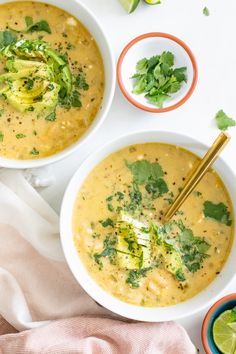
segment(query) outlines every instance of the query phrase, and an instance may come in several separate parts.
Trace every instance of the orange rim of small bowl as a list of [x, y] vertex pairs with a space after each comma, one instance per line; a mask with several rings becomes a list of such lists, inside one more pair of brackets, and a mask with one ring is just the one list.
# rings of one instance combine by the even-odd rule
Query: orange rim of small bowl
[[218, 307], [222, 304], [230, 300], [235, 299], [236, 299], [236, 293], [235, 293], [225, 296], [217, 301], [218, 302], [214, 303], [207, 313], [203, 321], [201, 333], [201, 337], [204, 349], [206, 353], [207, 354], [212, 354], [212, 352], [209, 346], [208, 341], [208, 336], [207, 331], [208, 333], [208, 327], [209, 321], [211, 317]]
[[[196, 86], [198, 77], [198, 70], [196, 60], [192, 52], [188, 46], [184, 42], [178, 38], [170, 34], [159, 32], [150, 32], [152, 33], [147, 33], [139, 36], [135, 38], [130, 42], [126, 45], [119, 57], [117, 65], [117, 77], [119, 86], [123, 94], [127, 99], [129, 101], [135, 106], [139, 108], [148, 112], [157, 113], [161, 113], [170, 111], [175, 109], [179, 107], [185, 103], [191, 96]], [[160, 37], [169, 39], [175, 42], [181, 46], [186, 52], [190, 58], [192, 64], [193, 70], [193, 78], [192, 83], [188, 91], [184, 97], [179, 101], [175, 104], [164, 108], [154, 108], [146, 106], [133, 99], [125, 87], [122, 79], [121, 70], [124, 58], [130, 48], [138, 42], [142, 40], [151, 37]]]

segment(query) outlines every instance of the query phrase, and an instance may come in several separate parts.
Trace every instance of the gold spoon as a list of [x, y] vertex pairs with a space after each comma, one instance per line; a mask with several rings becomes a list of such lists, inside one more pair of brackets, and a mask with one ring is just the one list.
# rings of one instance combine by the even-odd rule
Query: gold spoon
[[168, 222], [179, 209], [189, 195], [195, 188], [215, 161], [221, 152], [230, 140], [230, 136], [227, 134], [222, 132], [216, 139], [211, 147], [200, 162], [198, 166], [186, 183], [182, 190], [164, 216], [163, 223]]

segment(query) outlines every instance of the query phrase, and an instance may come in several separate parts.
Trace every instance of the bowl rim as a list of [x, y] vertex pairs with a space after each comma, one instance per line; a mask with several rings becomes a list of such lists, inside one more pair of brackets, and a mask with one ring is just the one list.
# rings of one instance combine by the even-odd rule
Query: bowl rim
[[[105, 78], [105, 86], [103, 98], [101, 105], [102, 109], [99, 109], [92, 123], [89, 127], [76, 142], [55, 154], [37, 159], [30, 159], [20, 160], [7, 158], [0, 156], [0, 167], [15, 169], [37, 168], [57, 162], [67, 157], [79, 149], [99, 128], [107, 117], [113, 101], [115, 91], [116, 79], [116, 73], [115, 56], [109, 39], [101, 22], [89, 8], [78, 0], [70, 0], [78, 9], [82, 9], [93, 22], [100, 33], [105, 46], [104, 53], [108, 59], [108, 64], [110, 73], [106, 74], [106, 67], [104, 64]], [[77, 14], [72, 13], [72, 10], [66, 9], [54, 0], [33, 0], [36, 2], [45, 3], [61, 9], [74, 17], [83, 24], [90, 34], [91, 32], [89, 27], [84, 25], [84, 20]], [[0, 0], [0, 5], [7, 3], [13, 3], [18, 0]], [[101, 46], [97, 41], [95, 33], [94, 35], [95, 39], [99, 50], [103, 59], [105, 58], [101, 50]], [[109, 85], [109, 90], [105, 87]], [[99, 112], [100, 116], [98, 117]]]
[[229, 294], [221, 298], [212, 305], [206, 314], [203, 321], [201, 331], [201, 337], [204, 349], [206, 353], [207, 354], [212, 354], [212, 352], [208, 343], [208, 333], [207, 333], [209, 326], [209, 322], [211, 317], [215, 312], [222, 304], [226, 303], [231, 300], [235, 300], [236, 302], [236, 293], [231, 293], [233, 294]]
[[[79, 284], [87, 293], [95, 301], [109, 310], [121, 316], [135, 320], [150, 322], [155, 322], [175, 320], [192, 315], [204, 309], [214, 301], [235, 278], [235, 275], [228, 271], [233, 261], [232, 250], [236, 248], [236, 238], [234, 237], [231, 247], [231, 251], [222, 269], [221, 274], [224, 272], [224, 277], [221, 275], [211, 282], [211, 284], [193, 297], [176, 305], [161, 307], [151, 308], [134, 305], [123, 301], [116, 298], [111, 294], [102, 289], [92, 277], [80, 258], [74, 245], [73, 238], [72, 222], [73, 210], [76, 197], [84, 181], [89, 174], [104, 158], [126, 146], [134, 144], [152, 142], [160, 142], [179, 145], [193, 151], [199, 149], [198, 155], [204, 154], [208, 146], [190, 135], [167, 131], [151, 130], [140, 130], [128, 134], [124, 134], [110, 141], [89, 155], [79, 166], [69, 182], [62, 201], [60, 217], [60, 234], [61, 242], [66, 261], [72, 273]], [[220, 157], [217, 164], [221, 165], [220, 172], [225, 175], [225, 167], [230, 176], [227, 180], [226, 187], [231, 184], [231, 179], [235, 174], [227, 163]], [[234, 216], [236, 212], [236, 203], [232, 203]], [[232, 189], [232, 193], [236, 196], [236, 187]], [[211, 285], [216, 283], [216, 287]], [[174, 139], [177, 139], [177, 143]]]
[[[123, 94], [129, 102], [138, 108], [151, 113], [162, 113], [171, 111], [176, 109], [182, 105], [190, 98], [194, 91], [197, 84], [198, 78], [198, 68], [196, 60], [194, 55], [189, 46], [183, 41], [177, 37], [171, 34], [162, 32], [151, 32], [140, 35], [132, 40], [125, 46], [120, 55], [117, 64], [117, 78], [119, 86]], [[138, 42], [143, 40], [147, 38], [151, 38], [154, 37], [160, 37], [169, 39], [175, 42], [183, 48], [188, 55], [191, 61], [193, 69], [193, 77], [191, 85], [184, 97], [182, 98], [176, 103], [167, 107], [161, 108], [156, 108], [147, 106], [141, 103], [133, 98], [125, 87], [122, 77], [121, 71], [123, 62], [126, 55], [130, 48]]]

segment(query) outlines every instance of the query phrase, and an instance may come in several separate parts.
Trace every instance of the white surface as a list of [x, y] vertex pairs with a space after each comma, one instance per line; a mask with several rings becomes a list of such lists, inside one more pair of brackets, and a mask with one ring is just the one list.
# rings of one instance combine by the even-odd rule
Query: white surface
[[[173, 306], [158, 308], [146, 308], [125, 303], [112, 296], [101, 288], [91, 277], [79, 256], [74, 244], [72, 222], [74, 207], [78, 193], [86, 177], [95, 167], [102, 160], [114, 152], [127, 146], [142, 143], [159, 141], [181, 146], [200, 156], [204, 156], [207, 147], [194, 139], [178, 134], [152, 130], [126, 135], [117, 139], [111, 143], [91, 154], [82, 164], [72, 179], [66, 191], [62, 206], [60, 222], [61, 224], [61, 237], [63, 249], [69, 266], [75, 277], [86, 291], [94, 300], [110, 310], [122, 316], [136, 320], [152, 322], [158, 321], [159, 322], [179, 319], [188, 314], [190, 316], [209, 305], [224, 288], [232, 281], [233, 277], [232, 270], [235, 265], [234, 255], [236, 252], [236, 239], [232, 246], [232, 252], [219, 276], [203, 291], [196, 296], [186, 301]], [[231, 193], [232, 198], [234, 202], [234, 208], [236, 212], [236, 186], [233, 182], [236, 178], [234, 174], [222, 159], [218, 159], [215, 166]]]
[[[230, 115], [236, 119], [235, 92], [236, 73], [235, 66], [236, 43], [235, 38], [235, 26], [236, 0], [230, 0], [225, 1], [219, 0], [192, 1], [186, 0], [163, 0], [163, 5], [151, 6], [142, 5], [132, 14], [127, 16], [116, 0], [79, 0], [84, 3], [97, 15], [108, 35], [117, 59], [125, 44], [138, 35], [146, 32], [157, 31], [168, 32], [175, 35], [185, 41], [189, 45], [196, 57], [199, 69], [199, 80], [195, 91], [190, 100], [177, 110], [157, 115], [144, 112], [131, 106], [117, 88], [112, 108], [100, 130], [78, 151], [63, 161], [56, 163], [53, 167], [56, 177], [56, 181], [53, 186], [44, 190], [42, 194], [51, 204], [55, 209], [59, 210], [62, 197], [65, 187], [72, 174], [87, 154], [95, 150], [103, 144], [125, 132], [130, 132], [141, 129], [152, 129], [167, 130], [189, 134], [207, 144], [211, 143], [218, 133], [213, 118], [217, 110], [222, 108]], [[180, 321], [184, 325], [195, 344], [203, 354], [200, 336], [201, 323], [206, 311]], [[236, 145], [236, 128], [232, 128], [230, 131], [233, 138], [223, 155], [236, 173], [236, 161], [235, 157]], [[202, 13], [202, 8], [207, 5], [212, 15], [205, 17]], [[236, 291], [236, 280], [224, 293], [231, 293]]]
[[[76, 152], [82, 145], [90, 135], [93, 135], [104, 120], [111, 105], [114, 94], [115, 86], [115, 65], [113, 52], [109, 40], [107, 39], [106, 32], [103, 31], [92, 11], [83, 6], [83, 4], [78, 4], [78, 1], [74, 0], [70, 0], [60, 4], [61, 8], [71, 13], [76, 17], [83, 20], [84, 25], [87, 27], [99, 46], [103, 59], [105, 71], [105, 86], [103, 98], [103, 104], [96, 117], [93, 123], [85, 133], [81, 139], [64, 150], [52, 156], [47, 157], [35, 160], [18, 160], [8, 159], [0, 157], [0, 166], [11, 168], [32, 168], [47, 165], [66, 157], [72, 152]], [[44, 0], [44, 2], [54, 5], [58, 5], [58, 0]], [[10, 2], [12, 0], [0, 0], [0, 3]], [[34, 0], [39, 1], [41, 0]]]
[[186, 67], [187, 79], [188, 77], [187, 83], [183, 83], [180, 90], [172, 95], [171, 93], [171, 98], [167, 99], [164, 104], [162, 108], [168, 107], [177, 103], [186, 95], [190, 88], [192, 84], [193, 78], [193, 66], [190, 58], [188, 54], [185, 49], [176, 42], [170, 39], [162, 37], [150, 37], [139, 41], [132, 46], [127, 52], [124, 58], [121, 69], [121, 77], [125, 88], [132, 98], [134, 100], [139, 102], [143, 105], [152, 108], [157, 108], [152, 104], [148, 101], [144, 94], [137, 95], [132, 92], [134, 87], [135, 79], [131, 80], [131, 77], [135, 74], [137, 61], [144, 58], [150, 58], [158, 54], [160, 55], [165, 51], [169, 51], [174, 54], [175, 59], [174, 64], [174, 68]]

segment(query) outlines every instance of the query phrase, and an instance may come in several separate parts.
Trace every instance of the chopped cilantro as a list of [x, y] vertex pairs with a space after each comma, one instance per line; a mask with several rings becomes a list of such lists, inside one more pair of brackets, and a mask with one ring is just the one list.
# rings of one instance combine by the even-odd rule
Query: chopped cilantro
[[4, 135], [0, 130], [0, 142], [3, 142], [4, 136]]
[[210, 16], [210, 12], [208, 8], [206, 7], [204, 7], [203, 10], [203, 14], [206, 16]]
[[124, 194], [124, 193], [118, 191], [118, 192], [115, 193], [116, 198], [117, 196], [117, 201], [119, 201], [123, 200], [125, 195]]
[[19, 139], [25, 138], [27, 136], [21, 133], [18, 134], [16, 134], [16, 138]]
[[227, 116], [223, 110], [219, 110], [215, 117], [215, 118], [217, 126], [220, 130], [225, 131], [230, 127], [234, 126], [236, 125], [236, 121], [233, 119]]
[[181, 282], [185, 281], [186, 279], [184, 274], [182, 270], [180, 269], [178, 269], [175, 274], [176, 281], [177, 280]]
[[68, 43], [66, 47], [67, 50], [75, 49], [75, 45], [74, 45], [70, 43]]
[[198, 197], [203, 195], [202, 194], [202, 193], [198, 191], [193, 191], [193, 195]]
[[114, 209], [111, 203], [109, 203], [108, 202], [107, 207], [110, 212], [113, 212], [114, 210]]
[[227, 206], [223, 203], [215, 204], [213, 202], [209, 201], [205, 201], [204, 204], [204, 213], [205, 217], [208, 217], [216, 220], [228, 226], [232, 225], [232, 221], [230, 217], [230, 213]]
[[190, 229], [185, 228], [179, 236], [180, 250], [182, 255], [182, 259], [185, 265], [189, 271], [193, 273], [199, 270], [204, 259], [208, 257], [207, 252], [210, 247], [210, 245], [206, 242], [204, 238], [196, 237], [193, 234], [192, 230]]
[[[155, 199], [159, 197], [168, 192], [168, 187], [164, 179], [160, 178], [159, 179], [148, 182], [145, 187], [146, 191], [150, 194], [151, 194], [153, 199]], [[173, 201], [172, 198], [171, 200]]]
[[35, 147], [31, 150], [30, 154], [33, 155], [39, 155], [39, 152]]
[[182, 83], [187, 81], [186, 71], [187, 67], [173, 68], [174, 64], [174, 55], [170, 52], [164, 52], [160, 55], [156, 55], [148, 59], [144, 58], [137, 62], [136, 67], [136, 73], [132, 77], [135, 81], [133, 91], [133, 93], [138, 94], [144, 93], [146, 98], [152, 103], [158, 107], [162, 109], [164, 103], [170, 96], [172, 94], [180, 90]]
[[105, 220], [103, 220], [99, 221], [104, 228], [109, 226], [114, 227], [114, 223], [112, 219], [108, 218]]
[[54, 112], [50, 113], [47, 117], [46, 115], [45, 120], [50, 121], [51, 121], [51, 122], [56, 120], [56, 114], [57, 113]]
[[133, 288], [138, 288], [140, 286], [139, 283], [140, 279], [144, 277], [146, 277], [148, 270], [149, 272], [152, 268], [150, 266], [149, 268], [145, 268], [137, 270], [130, 270], [127, 277], [126, 282], [128, 284]]
[[16, 42], [17, 38], [17, 37], [14, 32], [8, 31], [0, 31], [0, 48], [6, 47], [7, 46], [15, 42]]
[[89, 86], [86, 81], [85, 76], [83, 73], [79, 73], [75, 78], [75, 86], [79, 89], [85, 90], [85, 91], [89, 89]]
[[103, 257], [108, 257], [111, 263], [115, 262], [114, 261], [114, 256], [116, 255], [116, 251], [115, 247], [116, 243], [116, 239], [109, 234], [105, 239], [103, 243], [103, 247], [104, 247], [103, 251], [100, 253], [95, 253], [93, 256], [96, 263], [102, 268], [103, 265], [101, 259]]
[[139, 160], [132, 163], [130, 163], [126, 162], [127, 167], [129, 168], [132, 173], [134, 178], [134, 182], [140, 185], [147, 183], [151, 180], [155, 180], [162, 177], [164, 174], [162, 169], [159, 163], [155, 162], [156, 163], [150, 163], [149, 161], [145, 160]]
[[26, 16], [25, 19], [26, 29], [22, 30], [20, 30], [12, 29], [16, 32], [28, 33], [39, 32], [45, 32], [49, 34], [51, 34], [52, 33], [49, 25], [47, 21], [46, 20], [42, 20], [34, 23], [33, 18], [29, 16]]

